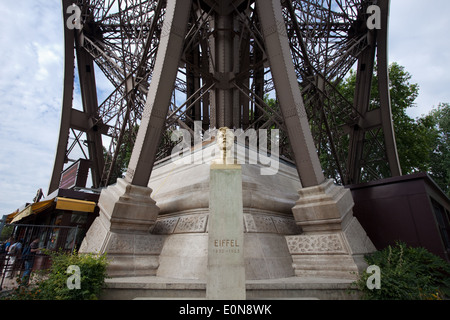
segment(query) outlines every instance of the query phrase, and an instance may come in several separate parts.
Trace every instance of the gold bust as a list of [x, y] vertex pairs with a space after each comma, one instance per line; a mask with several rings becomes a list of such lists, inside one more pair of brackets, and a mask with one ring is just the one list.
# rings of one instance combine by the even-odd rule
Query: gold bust
[[232, 149], [234, 145], [234, 135], [233, 131], [226, 127], [222, 127], [218, 129], [216, 139], [217, 146], [219, 150], [219, 157], [214, 160], [213, 163], [220, 164], [234, 164], [234, 155]]

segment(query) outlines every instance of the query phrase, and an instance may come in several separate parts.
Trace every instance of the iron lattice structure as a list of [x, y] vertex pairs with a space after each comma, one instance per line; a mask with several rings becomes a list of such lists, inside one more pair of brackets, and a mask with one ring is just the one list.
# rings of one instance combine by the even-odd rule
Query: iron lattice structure
[[[281, 0], [283, 19], [296, 74], [316, 148], [326, 175], [346, 184], [377, 179], [391, 175], [400, 175], [390, 106], [387, 53], [387, 40], [389, 1], [341, 0]], [[64, 165], [80, 157], [90, 160], [93, 186], [98, 187], [109, 185], [121, 170], [134, 144], [144, 109], [155, 65], [160, 39], [167, 31], [163, 26], [166, 10], [166, 0], [79, 0], [74, 2], [81, 10], [82, 29], [70, 29], [65, 25], [71, 11], [66, 10], [74, 1], [63, 0], [65, 52], [64, 87], [60, 134], [49, 192], [57, 190]], [[194, 131], [194, 121], [201, 121], [203, 131], [222, 126], [246, 129], [280, 129], [280, 155], [286, 159], [293, 159], [284, 119], [277, 103], [277, 95], [271, 75], [259, 17], [254, 0], [221, 1], [217, 0], [193, 0], [181, 57], [162, 136], [155, 160], [161, 160], [168, 156], [174, 144], [170, 139], [170, 132], [178, 128]], [[358, 71], [353, 102], [348, 100], [339, 92], [339, 85], [352, 67]], [[381, 29], [368, 30], [366, 22], [369, 16], [367, 7], [376, 3], [381, 9]], [[371, 104], [370, 94], [375, 63], [377, 63], [379, 100]], [[96, 85], [96, 73], [104, 75], [111, 85], [111, 93], [100, 92]], [[74, 108], [74, 90], [79, 85], [82, 107]], [[98, 93], [106, 97], [102, 102], [98, 101]]]

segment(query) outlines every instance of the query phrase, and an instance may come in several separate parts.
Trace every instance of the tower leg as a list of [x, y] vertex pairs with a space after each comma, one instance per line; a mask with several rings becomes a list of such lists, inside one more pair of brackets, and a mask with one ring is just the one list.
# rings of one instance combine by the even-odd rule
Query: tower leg
[[138, 133], [130, 160], [125, 179], [133, 185], [143, 186], [147, 186], [152, 170], [164, 125], [167, 115], [177, 74], [187, 28], [188, 20], [191, 9], [191, 0], [168, 0], [165, 14], [163, 27], [153, 74], [148, 93], [147, 99]]
[[284, 119], [302, 186], [306, 187], [318, 185], [325, 180], [311, 133], [307, 117], [303, 100], [295, 72], [289, 45], [289, 41], [282, 13], [281, 4], [279, 0], [259, 0], [256, 2], [267, 54], [282, 114]]
[[191, 0], [167, 0], [166, 12], [152, 80], [150, 84], [148, 96], [141, 123], [125, 179], [118, 179], [117, 183], [102, 191], [99, 200], [100, 215], [96, 219], [86, 235], [79, 252], [92, 252], [107, 253], [112, 260], [109, 266], [109, 276], [155, 275], [158, 267], [158, 258], [163, 242], [163, 236], [152, 235], [148, 232], [154, 224], [159, 213], [159, 209], [151, 198], [152, 190], [147, 187], [160, 138], [166, 117], [182, 51], [188, 19], [191, 8]]
[[298, 82], [295, 73], [280, 2], [279, 0], [257, 0], [257, 4], [267, 53], [276, 90], [295, 159], [300, 179], [303, 187], [299, 192], [300, 198], [292, 210], [297, 224], [302, 227], [304, 234], [286, 237], [296, 275], [327, 276], [325, 277], [353, 278], [363, 264], [363, 254], [376, 250], [352, 212], [353, 201], [350, 191], [340, 186], [335, 186], [332, 180], [325, 181], [314, 144]]
[[381, 29], [376, 31], [379, 33], [377, 37], [377, 62], [380, 99], [380, 105], [383, 131], [390, 170], [392, 176], [401, 176], [402, 172], [398, 155], [392, 117], [392, 112], [389, 85], [389, 75], [388, 70], [389, 66], [388, 61], [388, 33], [390, 0], [384, 0], [379, 3], [381, 10]]

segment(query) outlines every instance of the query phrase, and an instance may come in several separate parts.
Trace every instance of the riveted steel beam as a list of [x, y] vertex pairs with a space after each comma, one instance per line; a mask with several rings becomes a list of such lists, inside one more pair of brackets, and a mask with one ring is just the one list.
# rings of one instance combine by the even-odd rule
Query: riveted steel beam
[[281, 109], [287, 129], [292, 150], [294, 154], [297, 167], [302, 186], [306, 187], [318, 185], [325, 180], [311, 133], [304, 105], [291, 56], [287, 34], [282, 13], [282, 8], [279, 0], [258, 0], [256, 3], [258, 11], [268, 58]]
[[148, 95], [139, 130], [133, 150], [125, 178], [130, 184], [138, 186], [147, 186], [151, 174], [164, 124], [169, 108], [172, 93], [183, 48], [191, 6], [191, 1], [187, 0], [167, 0], [167, 6], [156, 60], [151, 83], [149, 88]]

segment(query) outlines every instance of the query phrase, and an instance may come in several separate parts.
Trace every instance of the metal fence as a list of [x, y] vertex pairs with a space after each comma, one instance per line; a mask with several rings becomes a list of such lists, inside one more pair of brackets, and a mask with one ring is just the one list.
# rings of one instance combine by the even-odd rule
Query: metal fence
[[[78, 227], [73, 227], [54, 225], [48, 225], [8, 224], [3, 227], [2, 238], [7, 240], [3, 241], [0, 246], [0, 271], [1, 275], [0, 286], [0, 290], [3, 290], [5, 282], [12, 283], [17, 277], [28, 282], [27, 278], [32, 271], [48, 269], [51, 264], [50, 257], [46, 255], [44, 249], [52, 251], [62, 251], [71, 252], [78, 246], [82, 239], [80, 239], [81, 234]], [[38, 241], [37, 247], [39, 250], [31, 254], [24, 254], [34, 240]], [[14, 248], [14, 244], [17, 244]]]

